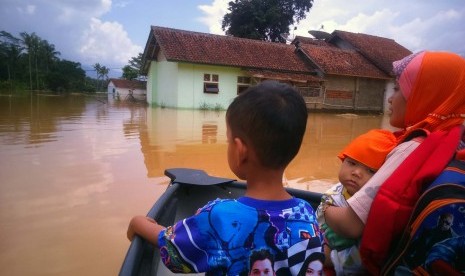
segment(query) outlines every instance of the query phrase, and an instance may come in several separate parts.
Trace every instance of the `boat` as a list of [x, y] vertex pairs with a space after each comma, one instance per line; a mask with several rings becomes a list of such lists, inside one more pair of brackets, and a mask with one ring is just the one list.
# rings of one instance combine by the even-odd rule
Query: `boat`
[[[174, 168], [165, 170], [165, 175], [170, 178], [170, 183], [166, 190], [154, 204], [146, 215], [156, 220], [159, 224], [167, 226], [172, 225], [177, 221], [192, 215], [201, 207], [207, 203], [217, 198], [237, 198], [245, 194], [247, 184], [233, 179], [216, 177], [208, 175], [206, 171], [186, 168]], [[131, 243], [125, 257], [119, 274], [120, 276], [151, 275], [175, 275], [166, 268], [160, 259], [159, 251], [151, 244], [138, 236], [136, 236]], [[315, 210], [320, 202], [322, 194], [314, 192], [291, 188], [285, 188], [289, 193], [294, 196], [305, 200], [310, 203]]]

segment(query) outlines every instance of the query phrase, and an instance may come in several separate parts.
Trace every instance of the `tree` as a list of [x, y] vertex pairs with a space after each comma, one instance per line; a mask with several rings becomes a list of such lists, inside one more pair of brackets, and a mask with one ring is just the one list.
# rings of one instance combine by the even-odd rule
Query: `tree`
[[[33, 89], [32, 82], [32, 60], [37, 58], [37, 55], [39, 40], [40, 39], [35, 33], [29, 34], [25, 32], [21, 32], [20, 35], [22, 39], [22, 42], [26, 51], [28, 58], [29, 79], [30, 87], [31, 91]], [[37, 69], [36, 71], [36, 76], [37, 74]]]
[[140, 77], [140, 71], [142, 64], [142, 58], [143, 54], [139, 53], [137, 57], [133, 57], [129, 60], [129, 64], [123, 67], [122, 69], [123, 71], [122, 78], [130, 80], [137, 79], [141, 78]]
[[19, 67], [20, 65], [20, 60], [24, 49], [21, 45], [20, 39], [16, 38], [11, 34], [5, 31], [1, 31], [0, 34], [0, 80], [7, 80], [11, 86], [11, 81], [16, 80], [17, 71], [21, 71]]
[[[23, 31], [18, 38], [5, 31], [0, 31], [0, 90], [7, 88], [11, 91], [12, 87], [23, 89], [27, 87], [30, 89], [50, 89], [54, 91], [80, 91], [84, 86], [85, 82], [85, 72], [81, 67], [80, 63], [59, 59], [60, 52], [55, 49], [55, 45], [41, 38], [34, 33], [30, 34]], [[104, 70], [103, 76], [106, 76], [109, 72]]]
[[102, 85], [103, 87], [103, 81], [104, 83], [107, 79], [108, 81], [108, 74], [110, 70], [110, 69], [105, 66], [101, 66], [99, 63], [95, 63], [93, 67], [97, 74], [97, 80], [100, 80], [98, 91], [101, 91]]
[[129, 80], [132, 80], [137, 78], [139, 74], [138, 75], [138, 71], [131, 67], [132, 66], [127, 65], [122, 68], [123, 73], [122, 74], [122, 78]]
[[285, 43], [286, 40], [281, 34], [289, 33], [289, 26], [294, 24], [305, 18], [307, 13], [313, 5], [313, 0], [235, 0], [229, 2], [228, 13], [223, 17], [222, 28], [227, 34], [238, 37], [254, 39], [268, 41]]
[[34, 33], [30, 34], [23, 32], [20, 34], [22, 43], [26, 52], [28, 60], [29, 77], [30, 89], [33, 90], [32, 79], [32, 71], [33, 65], [35, 70], [35, 81], [36, 85], [35, 88], [38, 89], [46, 88], [43, 77], [48, 73], [50, 65], [54, 62], [58, 61], [58, 56], [61, 53], [55, 50], [55, 46], [47, 41], [42, 39]]
[[50, 69], [50, 71], [46, 76], [47, 83], [50, 89], [54, 91], [59, 91], [82, 90], [86, 89], [85, 82], [86, 72], [81, 68], [81, 64], [79, 62], [75, 62], [63, 59], [63, 60], [56, 61]]

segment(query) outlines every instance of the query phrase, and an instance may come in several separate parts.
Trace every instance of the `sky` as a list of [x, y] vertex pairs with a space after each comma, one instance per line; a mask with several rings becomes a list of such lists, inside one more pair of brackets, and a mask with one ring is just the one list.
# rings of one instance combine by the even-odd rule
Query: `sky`
[[[225, 14], [230, 0], [0, 0], [0, 30], [6, 31], [17, 37], [22, 32], [33, 33], [55, 45], [55, 49], [61, 53], [60, 58], [80, 62], [83, 68], [93, 77], [92, 66], [97, 62], [110, 68], [110, 77], [120, 77], [122, 73], [121, 68], [126, 65], [131, 58], [136, 56], [144, 50], [150, 31], [150, 26], [160, 26], [205, 33], [225, 34], [220, 25]], [[330, 33], [335, 30], [340, 30], [391, 38], [413, 52], [424, 50], [452, 51], [465, 57], [465, 0], [406, 0], [402, 1], [384, 0], [314, 0], [313, 6], [304, 20], [291, 27], [290, 39], [297, 35], [311, 37], [308, 30], [323, 30]]]

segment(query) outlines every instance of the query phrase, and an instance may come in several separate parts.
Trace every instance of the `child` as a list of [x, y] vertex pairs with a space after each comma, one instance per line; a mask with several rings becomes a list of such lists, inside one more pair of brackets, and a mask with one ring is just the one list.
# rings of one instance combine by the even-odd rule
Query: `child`
[[334, 233], [331, 229], [325, 222], [324, 214], [326, 205], [340, 206], [341, 207], [348, 206], [347, 200], [365, 184], [381, 166], [384, 162], [389, 152], [395, 147], [397, 142], [394, 134], [389, 131], [376, 129], [361, 135], [354, 139], [338, 156], [342, 161], [338, 177], [340, 182], [328, 190], [322, 197], [322, 202], [319, 206], [316, 212], [319, 225], [325, 237], [325, 245], [324, 249], [326, 257], [326, 267], [332, 264], [337, 275], [363, 275], [367, 273], [363, 268], [358, 250], [358, 241], [354, 239], [345, 238]]
[[206, 272], [212, 275], [247, 275], [250, 266], [249, 261], [254, 251], [267, 250], [274, 256], [274, 270], [277, 275], [297, 275], [306, 257], [314, 252], [322, 252], [319, 230], [312, 207], [305, 201], [291, 196], [284, 188], [282, 184], [284, 170], [299, 151], [305, 130], [308, 115], [305, 102], [298, 92], [288, 85], [273, 81], [266, 81], [248, 89], [236, 97], [227, 110], [226, 117], [228, 150], [227, 154], [229, 167], [237, 177], [247, 181], [247, 189], [245, 195], [237, 199], [217, 199], [198, 210], [196, 214], [166, 228], [149, 218], [137, 216], [131, 220], [127, 235], [131, 241], [136, 233], [159, 248], [164, 264], [173, 272], [191, 273]]

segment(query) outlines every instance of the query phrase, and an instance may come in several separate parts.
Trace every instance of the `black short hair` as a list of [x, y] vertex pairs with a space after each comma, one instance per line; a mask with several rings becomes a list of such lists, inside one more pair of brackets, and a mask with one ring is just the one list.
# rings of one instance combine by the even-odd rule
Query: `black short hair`
[[252, 146], [256, 153], [261, 164], [266, 167], [274, 169], [286, 167], [296, 155], [299, 151], [306, 128], [308, 113], [304, 99], [299, 92], [289, 85], [275, 81], [265, 81], [257, 85], [250, 87], [235, 98], [228, 108], [226, 115], [226, 120], [233, 137], [240, 137], [248, 146]]
[[273, 267], [274, 265], [274, 256], [269, 250], [265, 249], [259, 249], [261, 250], [256, 250], [252, 252], [249, 258], [249, 264], [250, 270], [256, 261], [260, 261], [268, 259]]

